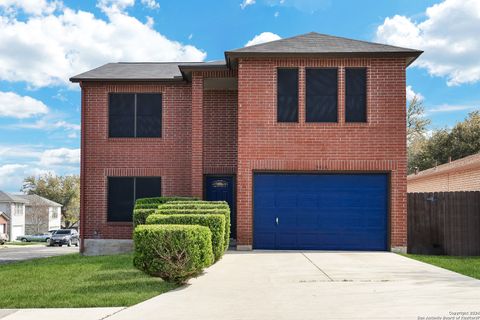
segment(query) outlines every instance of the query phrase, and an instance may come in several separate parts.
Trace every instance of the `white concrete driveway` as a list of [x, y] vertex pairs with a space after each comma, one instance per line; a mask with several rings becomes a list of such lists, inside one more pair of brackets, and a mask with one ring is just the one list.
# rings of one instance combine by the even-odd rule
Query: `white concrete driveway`
[[[108, 320], [163, 319], [207, 320], [224, 319], [292, 320], [325, 319], [423, 319], [421, 317], [452, 317], [452, 312], [476, 312], [480, 320], [480, 281], [391, 253], [313, 252], [256, 252], [230, 252], [219, 262], [207, 270], [205, 275], [191, 281], [191, 285], [159, 296], [107, 317]], [[461, 319], [453, 317], [442, 319]]]

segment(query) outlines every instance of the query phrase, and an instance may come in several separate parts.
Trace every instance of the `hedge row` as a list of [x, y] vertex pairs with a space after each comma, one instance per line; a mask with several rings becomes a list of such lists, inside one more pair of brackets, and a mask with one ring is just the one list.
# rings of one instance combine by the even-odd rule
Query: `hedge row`
[[133, 212], [133, 221], [134, 227], [138, 225], [145, 224], [148, 215], [153, 214], [155, 209], [157, 209], [159, 205], [168, 203], [169, 202], [179, 201], [184, 202], [188, 200], [189, 202], [196, 201], [196, 198], [178, 197], [154, 197], [152, 198], [142, 198], [136, 200], [135, 205]]
[[[134, 223], [136, 227], [134, 233], [135, 252], [134, 259], [135, 266], [149, 274], [159, 276], [168, 281], [174, 281], [178, 283], [185, 283], [188, 279], [201, 273], [204, 268], [219, 260], [229, 245], [230, 229], [230, 210], [227, 202], [213, 202], [194, 200], [188, 200], [178, 197], [139, 199], [134, 209]], [[206, 234], [209, 241], [204, 240]]]
[[180, 201], [178, 202], [172, 202], [160, 205], [155, 212], [157, 214], [221, 214], [225, 216], [225, 223], [224, 246], [224, 250], [228, 249], [230, 237], [230, 209], [227, 202], [223, 201], [200, 201], [190, 202]]
[[194, 201], [198, 200], [196, 198], [184, 197], [153, 197], [151, 198], [145, 198], [137, 199], [135, 203], [135, 209], [149, 209], [153, 208], [154, 209], [158, 208], [158, 205], [174, 201]]
[[135, 250], [134, 257], [134, 265], [138, 268], [151, 275], [158, 276], [167, 281], [172, 281], [181, 284], [185, 283], [189, 278], [194, 277], [201, 273], [204, 268], [210, 266], [213, 262], [214, 257], [212, 250], [212, 235], [208, 227], [196, 225], [141, 225], [135, 228], [134, 235]]
[[216, 261], [220, 259], [224, 252], [225, 218], [223, 214], [168, 214], [169, 215], [161, 214], [153, 214], [148, 217], [146, 221], [147, 224], [158, 224], [162, 225], [164, 224], [187, 225], [199, 225], [208, 227], [211, 232], [211, 238], [213, 253]]

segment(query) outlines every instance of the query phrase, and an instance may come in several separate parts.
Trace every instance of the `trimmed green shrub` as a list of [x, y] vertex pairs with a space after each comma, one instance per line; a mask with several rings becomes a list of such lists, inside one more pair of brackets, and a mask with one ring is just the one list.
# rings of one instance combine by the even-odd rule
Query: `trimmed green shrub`
[[214, 256], [216, 261], [220, 259], [224, 252], [225, 217], [223, 214], [187, 214], [175, 215], [153, 214], [148, 217], [145, 224], [167, 224], [190, 225], [201, 225], [209, 228], [212, 234], [212, 247]]
[[154, 213], [154, 210], [158, 208], [159, 205], [170, 202], [175, 201], [180, 201], [184, 202], [188, 199], [190, 203], [198, 199], [193, 198], [181, 197], [154, 197], [152, 198], [143, 198], [137, 199], [135, 205], [133, 213], [133, 221], [134, 227], [141, 224], [145, 224], [146, 219], [150, 214]]
[[[178, 203], [176, 202], [168, 203], [168, 206], [164, 207], [166, 205], [160, 205], [158, 209], [154, 212], [157, 214], [221, 214], [225, 216], [225, 228], [224, 245], [224, 249], [227, 250], [229, 245], [230, 235], [230, 210], [228, 204], [225, 202], [213, 202], [214, 206], [222, 205], [222, 208], [218, 208], [214, 207], [210, 208], [207, 201], [198, 201], [198, 205], [195, 201], [194, 205], [183, 203], [184, 202]], [[178, 204], [178, 209], [173, 207]], [[186, 206], [189, 208], [184, 208]]]
[[134, 227], [139, 226], [137, 225], [145, 224], [148, 216], [155, 213], [156, 208], [151, 208], [153, 209], [134, 209], [133, 212], [133, 221]]
[[209, 228], [197, 225], [139, 225], [134, 232], [134, 266], [150, 275], [160, 277], [166, 281], [182, 284], [186, 283], [190, 278], [197, 276], [202, 272], [204, 268], [210, 266], [213, 262], [214, 257], [212, 252], [211, 233]]
[[161, 204], [173, 201], [194, 201], [198, 200], [196, 198], [184, 197], [154, 197], [150, 198], [141, 198], [136, 200], [135, 205], [135, 209], [149, 209], [153, 208], [155, 209]]

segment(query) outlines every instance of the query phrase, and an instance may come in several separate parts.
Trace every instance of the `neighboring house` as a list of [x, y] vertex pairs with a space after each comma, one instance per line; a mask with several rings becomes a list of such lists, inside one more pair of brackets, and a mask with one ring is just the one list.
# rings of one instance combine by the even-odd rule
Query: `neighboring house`
[[47, 232], [49, 230], [61, 229], [61, 209], [62, 205], [38, 195], [18, 195], [27, 201], [25, 205], [25, 234], [31, 234]]
[[0, 211], [4, 213], [7, 216], [9, 220], [7, 224], [7, 232], [9, 241], [13, 241], [17, 237], [25, 234], [25, 206], [26, 200], [19, 196], [0, 191]]
[[232, 234], [239, 250], [262, 249], [405, 250], [407, 242], [406, 195], [406, 99], [405, 94], [406, 68], [420, 55], [421, 51], [313, 33], [225, 52], [225, 61], [190, 63], [111, 63], [73, 77], [71, 81], [80, 83], [82, 91], [81, 186], [81, 209], [82, 251], [87, 254], [115, 252], [131, 248], [132, 224], [132, 209], [136, 198], [164, 195], [191, 196], [212, 200], [227, 200], [232, 208]]
[[[4, 213], [7, 217], [6, 230], [10, 241], [16, 240], [17, 237], [22, 235], [47, 232], [49, 230], [61, 228], [61, 205], [37, 195], [16, 195], [0, 191], [0, 211]], [[2, 217], [0, 214], [0, 234], [2, 226]]]
[[480, 153], [472, 155], [425, 170], [412, 174], [408, 175], [407, 180], [407, 192], [437, 192], [460, 191], [480, 191]]
[[0, 211], [0, 234], [6, 234], [8, 239], [9, 229], [9, 222], [10, 218], [5, 213]]

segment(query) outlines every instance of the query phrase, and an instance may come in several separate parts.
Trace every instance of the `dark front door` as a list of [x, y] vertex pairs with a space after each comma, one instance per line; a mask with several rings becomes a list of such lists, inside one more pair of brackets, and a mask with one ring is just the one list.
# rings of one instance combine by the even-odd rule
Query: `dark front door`
[[230, 207], [231, 213], [231, 224], [230, 237], [234, 239], [236, 238], [236, 225], [235, 202], [235, 187], [234, 185], [235, 181], [233, 176], [207, 176], [205, 180], [206, 186], [206, 200], [211, 201], [226, 201]]

